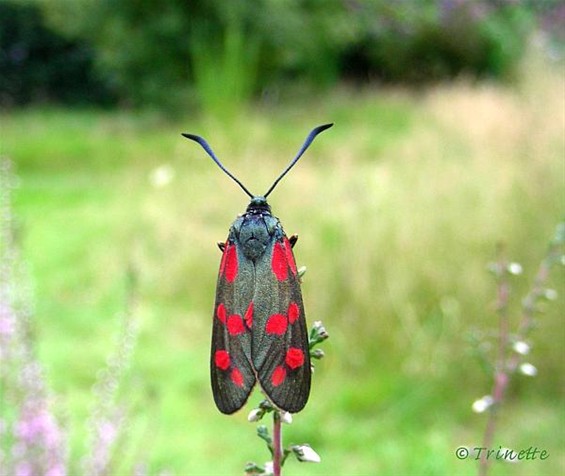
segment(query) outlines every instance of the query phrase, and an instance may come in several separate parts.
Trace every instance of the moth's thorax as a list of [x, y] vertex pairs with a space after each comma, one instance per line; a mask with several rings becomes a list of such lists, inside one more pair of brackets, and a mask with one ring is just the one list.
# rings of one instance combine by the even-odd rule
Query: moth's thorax
[[255, 260], [263, 254], [279, 229], [282, 234], [282, 231], [279, 220], [271, 214], [271, 209], [264, 197], [254, 197], [244, 214], [238, 217], [232, 225], [231, 233], [241, 246], [241, 250], [246, 257], [251, 260]]

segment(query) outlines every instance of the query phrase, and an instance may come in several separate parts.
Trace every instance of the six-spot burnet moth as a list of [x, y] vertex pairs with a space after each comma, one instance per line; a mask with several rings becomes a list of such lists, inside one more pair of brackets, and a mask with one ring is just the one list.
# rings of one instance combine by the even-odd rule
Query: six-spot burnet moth
[[272, 215], [267, 197], [303, 154], [318, 134], [334, 125], [325, 123], [310, 132], [298, 153], [263, 196], [255, 196], [234, 176], [222, 164], [204, 139], [193, 134], [181, 134], [186, 138], [196, 141], [225, 173], [236, 182], [251, 199], [245, 213], [237, 217], [230, 228], [227, 240], [219, 245], [222, 255], [218, 277], [213, 321], [211, 355], [211, 384], [215, 402], [221, 413], [232, 414], [244, 405], [257, 381], [268, 398], [280, 409], [294, 414], [303, 409], [309, 397], [311, 377], [308, 337], [299, 278], [292, 249], [298, 236], [287, 237], [278, 218]]

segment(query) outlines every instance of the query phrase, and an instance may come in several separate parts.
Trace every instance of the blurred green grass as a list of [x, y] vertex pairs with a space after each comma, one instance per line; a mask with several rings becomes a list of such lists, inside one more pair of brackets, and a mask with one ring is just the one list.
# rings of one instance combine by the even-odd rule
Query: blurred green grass
[[[467, 338], [471, 329], [495, 330], [494, 285], [485, 269], [499, 241], [507, 242], [509, 257], [522, 263], [530, 280], [563, 211], [564, 110], [562, 73], [538, 67], [528, 71], [523, 81], [511, 87], [461, 82], [416, 94], [401, 90], [337, 90], [323, 99], [290, 102], [277, 110], [259, 106], [239, 116], [215, 120], [191, 116], [172, 124], [151, 112], [104, 112], [92, 110], [31, 109], [2, 114], [2, 153], [15, 161], [21, 183], [15, 196], [24, 252], [35, 278], [39, 357], [47, 368], [50, 385], [59, 396], [58, 407], [72, 429], [72, 456], [76, 458], [84, 444], [91, 387], [112, 346], [124, 305], [127, 268], [132, 265], [138, 272], [140, 335], [125, 394], [133, 407], [130, 445], [115, 468], [125, 471], [140, 455], [136, 441], [149, 456], [150, 470], [169, 469], [176, 474], [235, 474], [250, 460], [261, 462], [268, 457], [242, 412], [228, 419], [214, 409], [208, 382], [210, 320], [219, 253], [214, 243], [226, 236], [230, 222], [247, 206], [247, 199], [195, 145], [181, 138], [181, 131], [204, 135], [227, 167], [255, 193], [262, 193], [289, 161], [312, 126], [335, 120], [335, 127], [323, 135], [273, 194], [270, 203], [289, 233], [298, 232], [297, 261], [308, 266], [303, 289], [308, 321], [323, 320], [332, 337], [325, 346], [327, 357], [317, 366], [310, 404], [285, 431], [286, 442], [309, 442], [322, 456], [323, 464], [304, 467], [289, 461], [286, 474], [476, 474], [474, 462], [457, 460], [453, 452], [460, 445], [479, 446], [486, 417], [471, 414], [471, 401], [489, 392], [491, 382], [474, 359]], [[496, 446], [546, 448], [550, 459], [513, 465], [495, 464], [493, 474], [557, 474], [565, 469], [563, 393], [563, 293], [547, 310], [534, 334], [531, 360], [540, 370], [535, 380], [517, 376], [501, 420]], [[154, 186], [150, 177], [164, 165], [175, 173], [166, 186]], [[526, 276], [515, 282], [516, 298], [528, 288]], [[556, 272], [551, 285], [563, 291], [563, 270]]]

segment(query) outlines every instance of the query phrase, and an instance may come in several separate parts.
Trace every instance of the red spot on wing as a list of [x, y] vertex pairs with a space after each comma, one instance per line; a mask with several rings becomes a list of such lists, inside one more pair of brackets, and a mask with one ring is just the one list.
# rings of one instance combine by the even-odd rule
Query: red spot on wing
[[288, 323], [286, 316], [279, 314], [272, 314], [268, 319], [266, 323], [266, 332], [269, 334], [276, 334], [281, 335], [285, 333], [287, 329]]
[[291, 302], [288, 309], [288, 320], [290, 324], [293, 324], [298, 318], [300, 314], [300, 311], [298, 306], [295, 302]]
[[222, 370], [226, 370], [229, 368], [230, 364], [230, 357], [228, 352], [224, 350], [219, 350], [215, 352], [214, 356], [214, 360], [216, 367], [220, 368]]
[[253, 301], [251, 301], [245, 313], [244, 318], [245, 323], [249, 329], [252, 327], [253, 315]]
[[230, 377], [231, 379], [234, 384], [240, 387], [242, 387], [244, 383], [244, 379], [242, 374], [239, 369], [235, 368], [231, 371]]
[[228, 331], [231, 335], [237, 335], [245, 332], [245, 329], [242, 317], [239, 315], [235, 314], [231, 315], [227, 318], [227, 323], [226, 323]]
[[272, 384], [276, 387], [283, 383], [286, 378], [286, 369], [282, 366], [277, 366], [273, 372], [271, 379]]
[[302, 350], [298, 348], [290, 347], [286, 354], [285, 361], [288, 367], [293, 370], [300, 367], [304, 364], [304, 354]]
[[273, 249], [272, 258], [272, 270], [276, 277], [279, 281], [283, 281], [287, 279], [288, 275], [288, 268], [286, 256], [284, 248], [282, 243], [276, 242]]
[[219, 274], [222, 275], [223, 275], [225, 268], [226, 259], [228, 246], [227, 240], [224, 244], [224, 248], [220, 264]]
[[284, 248], [286, 256], [286, 259], [291, 270], [294, 275], [298, 274], [297, 273], [297, 269], [295, 261], [293, 256], [292, 249], [292, 248], [289, 241], [285, 235], [284, 240]]
[[225, 261], [224, 272], [226, 280], [230, 283], [234, 281], [237, 275], [238, 269], [238, 265], [237, 250], [235, 244], [227, 244], [225, 254]]
[[226, 311], [225, 307], [223, 303], [220, 303], [217, 308], [216, 314], [218, 318], [221, 322], [225, 324], [226, 322]]

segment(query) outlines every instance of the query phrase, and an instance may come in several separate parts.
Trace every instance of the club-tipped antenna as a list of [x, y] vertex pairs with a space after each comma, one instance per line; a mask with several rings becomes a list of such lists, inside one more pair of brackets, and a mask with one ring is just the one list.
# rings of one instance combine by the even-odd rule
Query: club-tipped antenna
[[279, 176], [264, 195], [265, 199], [271, 193], [280, 181], [290, 170], [296, 163], [304, 153], [311, 144], [317, 135], [329, 128], [333, 126], [333, 122], [328, 124], [320, 125], [312, 130], [308, 135], [306, 139], [298, 153], [294, 159], [290, 163], [287, 167]]
[[218, 166], [223, 171], [233, 180], [237, 183], [250, 198], [254, 198], [254, 195], [231, 173], [226, 169], [217, 157], [209, 145], [206, 140], [199, 136], [191, 134], [186, 133], [182, 133], [182, 136], [194, 141], [201, 145], [201, 146]]

